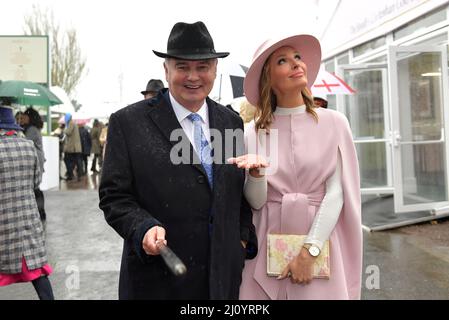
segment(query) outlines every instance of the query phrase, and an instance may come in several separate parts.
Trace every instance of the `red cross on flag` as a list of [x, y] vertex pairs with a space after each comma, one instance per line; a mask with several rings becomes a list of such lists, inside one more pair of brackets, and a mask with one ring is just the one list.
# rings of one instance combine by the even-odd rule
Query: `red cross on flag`
[[351, 95], [355, 93], [355, 90], [350, 87], [347, 83], [337, 76], [324, 70], [320, 70], [316, 79], [312, 87], [312, 92], [313, 96], [322, 97], [326, 95], [336, 95], [338, 94]]

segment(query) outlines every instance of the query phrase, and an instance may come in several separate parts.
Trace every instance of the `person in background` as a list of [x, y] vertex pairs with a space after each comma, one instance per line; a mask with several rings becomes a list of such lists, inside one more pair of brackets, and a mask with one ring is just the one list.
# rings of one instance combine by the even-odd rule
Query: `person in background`
[[71, 113], [66, 113], [65, 118], [65, 122], [66, 128], [64, 129], [65, 139], [63, 151], [64, 151], [64, 159], [66, 166], [67, 171], [66, 180], [70, 181], [74, 179], [73, 172], [76, 165], [77, 168], [77, 177], [79, 181], [82, 175], [82, 159], [81, 154], [82, 150], [81, 143], [78, 126], [72, 119]]
[[101, 131], [99, 139], [99, 141], [101, 149], [101, 156], [99, 159], [99, 163], [100, 169], [101, 169], [105, 153], [107, 141], [108, 128], [108, 124], [107, 122], [102, 126], [101, 127]]
[[92, 128], [90, 133], [92, 144], [91, 154], [92, 152], [94, 156], [94, 157], [92, 161], [91, 170], [92, 173], [98, 173], [99, 171], [96, 166], [97, 166], [97, 158], [99, 163], [102, 158], [101, 146], [100, 141], [101, 129], [101, 125], [98, 119], [94, 119], [93, 127]]
[[58, 127], [51, 133], [51, 135], [57, 137], [59, 140], [59, 156], [60, 162], [63, 158], [63, 149], [65, 137], [64, 132], [65, 127], [65, 123], [60, 123]]
[[152, 79], [147, 83], [146, 90], [142, 91], [141, 92], [142, 95], [144, 95], [144, 99], [148, 99], [152, 98], [156, 96], [160, 90], [164, 89], [164, 85], [162, 81], [158, 79]]
[[48, 277], [52, 273], [52, 269], [48, 262], [45, 244], [45, 239], [43, 227], [35, 198], [35, 192], [41, 181], [41, 166], [36, 147], [32, 141], [18, 136], [22, 129], [15, 122], [12, 109], [7, 106], [8, 102], [3, 101], [0, 106], [0, 238], [4, 239], [0, 243], [0, 286], [5, 286], [21, 282], [32, 282], [40, 300], [54, 300], [52, 287]]
[[245, 125], [254, 120], [255, 115], [256, 111], [256, 107], [252, 106], [247, 100], [243, 100], [240, 105], [240, 109], [239, 113], [243, 120]]
[[81, 155], [82, 155], [83, 171], [83, 175], [87, 175], [88, 162], [88, 158], [90, 155], [92, 147], [92, 143], [91, 136], [89, 132], [85, 126], [85, 124], [80, 124], [79, 129], [80, 138], [82, 150]]
[[17, 124], [20, 125], [21, 121], [21, 117], [23, 113], [24, 112], [18, 111], [17, 111], [15, 115], [15, 119]]
[[[245, 194], [253, 210], [260, 252], [256, 259], [247, 261], [244, 269], [240, 291], [240, 299], [306, 300], [311, 299], [360, 299], [362, 271], [362, 247], [361, 200], [359, 170], [356, 151], [348, 121], [344, 115], [331, 109], [317, 108], [314, 104], [310, 89], [318, 73], [321, 61], [321, 47], [319, 41], [311, 35], [296, 35], [291, 37], [265, 41], [257, 50], [244, 82], [245, 95], [249, 102], [257, 107], [256, 120], [246, 129], [248, 145], [258, 142], [257, 147], [261, 155], [279, 154], [276, 170], [259, 178], [258, 183], [245, 184]], [[267, 276], [267, 234], [294, 234], [307, 236], [299, 252], [293, 256], [278, 278]], [[329, 279], [317, 279], [312, 277], [313, 266], [326, 240], [330, 240], [330, 266], [331, 274]], [[240, 166], [246, 166], [247, 158], [243, 156], [233, 161]], [[277, 140], [273, 143], [264, 136], [277, 133]]]
[[328, 104], [328, 101], [325, 99], [320, 97], [314, 96], [313, 101], [314, 99], [314, 105], [318, 107], [327, 108]]
[[[35, 147], [38, 155], [40, 170], [43, 175], [44, 171], [44, 164], [46, 160], [43, 148], [42, 136], [41, 131], [43, 127], [43, 122], [38, 112], [34, 109], [30, 107], [26, 109], [23, 113], [20, 118], [20, 123], [24, 130], [24, 133], [27, 139], [33, 141]], [[45, 228], [46, 224], [46, 220], [45, 201], [43, 193], [38, 186], [34, 191], [41, 219]]]

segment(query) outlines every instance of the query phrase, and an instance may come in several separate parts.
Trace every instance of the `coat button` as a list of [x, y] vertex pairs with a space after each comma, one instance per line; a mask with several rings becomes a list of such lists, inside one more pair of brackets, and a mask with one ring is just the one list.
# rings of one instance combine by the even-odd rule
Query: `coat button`
[[205, 177], [201, 175], [197, 177], [197, 182], [200, 184], [204, 184], [205, 182]]

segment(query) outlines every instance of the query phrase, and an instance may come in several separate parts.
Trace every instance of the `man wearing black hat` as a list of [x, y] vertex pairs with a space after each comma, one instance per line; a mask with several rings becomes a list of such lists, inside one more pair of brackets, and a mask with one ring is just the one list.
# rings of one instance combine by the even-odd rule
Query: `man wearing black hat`
[[164, 85], [162, 81], [158, 79], [150, 79], [146, 87], [146, 90], [142, 91], [141, 92], [142, 95], [144, 95], [144, 99], [148, 99], [152, 98], [158, 94], [158, 92], [164, 88]]
[[[237, 167], [226, 164], [226, 158], [243, 155], [243, 135], [231, 140], [231, 154], [222, 151], [226, 144], [225, 130], [243, 130], [243, 123], [238, 114], [208, 98], [216, 77], [217, 59], [226, 57], [229, 53], [215, 51], [213, 40], [203, 22], [189, 23], [175, 23], [169, 37], [166, 53], [154, 51], [157, 56], [165, 58], [164, 66], [168, 88], [161, 90], [155, 98], [138, 102], [111, 115], [109, 125], [108, 141], [99, 191], [101, 208], [107, 221], [124, 239], [119, 288], [119, 299], [238, 299], [241, 274], [246, 258], [253, 258], [257, 253], [257, 241], [252, 220], [252, 213], [243, 195], [245, 172]], [[187, 271], [181, 278], [171, 273], [160, 254], [160, 243], [164, 243], [172, 249], [186, 265]], [[188, 148], [176, 149], [182, 141], [187, 141]]]

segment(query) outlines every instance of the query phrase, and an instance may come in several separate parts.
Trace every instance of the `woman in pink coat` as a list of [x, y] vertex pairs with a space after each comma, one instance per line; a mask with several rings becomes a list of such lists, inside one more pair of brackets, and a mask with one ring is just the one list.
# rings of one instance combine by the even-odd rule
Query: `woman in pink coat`
[[[249, 102], [258, 107], [255, 121], [245, 130], [248, 154], [265, 155], [270, 165], [265, 175], [254, 173], [260, 165], [260, 159], [255, 161], [246, 156], [230, 160], [240, 167], [252, 168], [246, 182], [245, 194], [253, 209], [253, 215], [259, 243], [259, 252], [257, 258], [246, 261], [240, 292], [240, 299], [360, 299], [362, 264], [362, 240], [360, 187], [358, 161], [348, 121], [341, 113], [327, 109], [314, 107], [313, 98], [309, 89], [315, 80], [320, 67], [321, 51], [319, 41], [311, 35], [298, 35], [279, 40], [268, 40], [258, 48], [244, 82], [245, 95]], [[279, 277], [267, 276], [267, 234], [306, 234], [304, 245], [297, 256], [293, 257]], [[312, 265], [320, 254], [326, 240], [330, 240], [330, 279], [312, 278]]]

